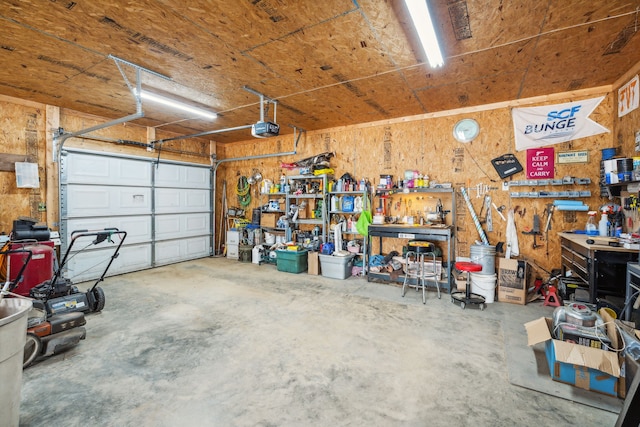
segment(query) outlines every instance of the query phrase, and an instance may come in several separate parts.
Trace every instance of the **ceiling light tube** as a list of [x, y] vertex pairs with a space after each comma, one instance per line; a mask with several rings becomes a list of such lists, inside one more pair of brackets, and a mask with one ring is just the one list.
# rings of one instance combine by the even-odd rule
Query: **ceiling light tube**
[[441, 66], [445, 63], [443, 57], [438, 41], [432, 19], [428, 8], [427, 0], [405, 0], [406, 5], [423, 48], [423, 49], [432, 68], [436, 68]]
[[218, 114], [199, 108], [165, 97], [149, 92], [145, 90], [140, 90], [140, 99], [146, 100], [158, 103], [167, 106], [205, 118], [211, 120], [216, 118]]

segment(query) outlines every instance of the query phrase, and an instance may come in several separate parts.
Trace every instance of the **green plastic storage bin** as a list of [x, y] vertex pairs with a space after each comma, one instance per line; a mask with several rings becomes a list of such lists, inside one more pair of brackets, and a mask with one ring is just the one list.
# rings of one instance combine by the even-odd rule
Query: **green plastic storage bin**
[[308, 266], [308, 251], [306, 250], [299, 251], [277, 250], [277, 256], [276, 263], [278, 271], [293, 273], [301, 273], [307, 270]]

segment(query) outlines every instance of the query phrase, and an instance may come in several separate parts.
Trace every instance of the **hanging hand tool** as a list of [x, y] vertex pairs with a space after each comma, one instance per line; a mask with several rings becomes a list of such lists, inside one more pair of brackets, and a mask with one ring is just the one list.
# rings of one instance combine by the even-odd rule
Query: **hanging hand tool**
[[481, 208], [479, 214], [478, 212], [478, 217], [481, 223], [484, 223], [485, 221], [485, 220], [482, 215], [484, 211], [485, 205], [484, 200], [482, 204], [481, 203]]
[[544, 232], [545, 232], [546, 248], [546, 254], [548, 257], [549, 253], [549, 244], [548, 233], [551, 228], [551, 224], [553, 212], [555, 207], [553, 203], [549, 203], [551, 204], [547, 204], [547, 208], [545, 210], [546, 216], [547, 214], [547, 219]]
[[484, 199], [484, 204], [486, 207], [486, 224], [487, 230], [492, 232], [493, 230], [493, 225], [491, 207], [491, 196], [487, 194]]
[[498, 213], [504, 222], [506, 219], [502, 213], [503, 210], [506, 209], [505, 205], [502, 205], [499, 207], [496, 206], [495, 203], [492, 203], [492, 205], [494, 208]]
[[523, 234], [533, 235], [534, 239], [532, 249], [536, 249], [541, 246], [537, 244], [537, 236], [541, 234], [540, 229], [540, 218], [538, 214], [537, 215], [537, 210], [534, 210], [533, 222], [533, 226], [531, 230], [527, 231], [522, 231], [522, 235]]

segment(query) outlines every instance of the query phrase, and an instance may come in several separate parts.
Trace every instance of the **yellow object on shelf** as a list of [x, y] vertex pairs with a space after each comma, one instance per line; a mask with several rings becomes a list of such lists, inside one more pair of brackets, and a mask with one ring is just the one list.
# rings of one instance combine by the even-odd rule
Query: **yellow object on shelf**
[[313, 172], [314, 176], [325, 175], [325, 174], [330, 175], [334, 173], [334, 170], [331, 168], [326, 168], [324, 169], [320, 169], [316, 170]]
[[233, 220], [233, 224], [234, 228], [239, 228], [237, 229], [244, 228], [250, 223], [247, 219], [235, 218]]

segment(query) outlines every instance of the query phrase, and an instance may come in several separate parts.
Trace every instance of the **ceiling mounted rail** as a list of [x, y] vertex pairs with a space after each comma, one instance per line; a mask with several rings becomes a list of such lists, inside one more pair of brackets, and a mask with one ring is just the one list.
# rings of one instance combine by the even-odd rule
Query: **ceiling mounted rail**
[[[196, 138], [216, 134], [247, 129], [251, 129], [254, 137], [262, 138], [279, 135], [279, 126], [275, 123], [276, 119], [276, 110], [277, 100], [272, 99], [244, 85], [243, 89], [260, 97], [260, 120], [254, 124], [244, 125], [228, 128], [207, 131], [186, 135], [156, 140], [151, 142], [153, 146], [162, 144], [167, 142], [192, 138]], [[274, 105], [273, 114], [273, 122], [264, 120], [265, 116], [265, 110], [269, 109], [264, 105], [269, 103]], [[292, 125], [293, 129], [299, 129]]]

